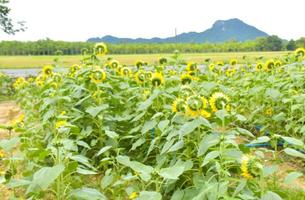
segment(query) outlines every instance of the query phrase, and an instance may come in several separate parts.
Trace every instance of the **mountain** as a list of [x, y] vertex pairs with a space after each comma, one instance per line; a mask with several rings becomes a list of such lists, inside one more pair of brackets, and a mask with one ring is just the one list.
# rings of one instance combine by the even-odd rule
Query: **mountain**
[[264, 37], [269, 35], [253, 26], [249, 25], [245, 23], [239, 19], [235, 18], [227, 20], [219, 20], [215, 22], [211, 28], [206, 30], [202, 32], [192, 32], [184, 33], [177, 35], [177, 37], [160, 38], [156, 37], [150, 39], [140, 38], [135, 39], [127, 38], [120, 38], [109, 35], [105, 36], [101, 38], [97, 37], [95, 38], [91, 38], [86, 41], [90, 42], [95, 42], [118, 43], [176, 43], [174, 42], [183, 43], [199, 43], [210, 42], [215, 43], [224, 42], [230, 40], [244, 41], [249, 40], [253, 40], [259, 37]]

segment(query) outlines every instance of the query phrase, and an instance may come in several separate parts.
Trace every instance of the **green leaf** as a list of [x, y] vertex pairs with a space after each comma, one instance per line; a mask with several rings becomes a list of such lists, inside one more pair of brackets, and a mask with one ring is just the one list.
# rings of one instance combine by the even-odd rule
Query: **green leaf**
[[8, 140], [6, 139], [1, 140], [0, 143], [0, 148], [4, 149], [7, 152], [11, 151], [14, 148], [19, 144], [20, 140], [20, 138], [19, 137], [15, 137]]
[[265, 166], [263, 169], [263, 176], [266, 177], [274, 173], [278, 170], [278, 166], [277, 165], [273, 165], [271, 166]]
[[141, 133], [143, 134], [154, 128], [156, 126], [157, 122], [156, 120], [149, 120], [148, 122], [147, 120], [142, 128]]
[[246, 121], [248, 119], [244, 116], [239, 114], [236, 115], [237, 120], [241, 121], [242, 122]]
[[255, 136], [249, 131], [245, 129], [241, 128], [237, 128], [237, 130], [240, 134], [254, 138]]
[[134, 143], [133, 144], [131, 150], [134, 150], [138, 147], [145, 143], [146, 139], [145, 138], [141, 138], [139, 139]]
[[304, 146], [303, 140], [302, 142], [301, 140], [294, 138], [290, 137], [286, 137], [282, 136], [282, 137], [287, 143], [298, 146]]
[[161, 131], [165, 131], [164, 130], [168, 125], [170, 122], [169, 120], [164, 120], [160, 122], [159, 122], [158, 127]]
[[107, 198], [101, 193], [98, 190], [90, 188], [80, 188], [82, 189], [77, 189], [72, 191], [69, 196], [69, 199], [86, 200], [107, 200]]
[[198, 151], [197, 156], [200, 156], [206, 153], [210, 147], [214, 146], [219, 143], [220, 139], [218, 134], [209, 134], [205, 136], [201, 141], [199, 145], [199, 147]]
[[284, 151], [286, 154], [296, 157], [300, 157], [305, 159], [305, 154], [302, 153], [298, 151], [291, 148], [285, 148]]
[[269, 191], [267, 193], [262, 196], [261, 200], [282, 200], [282, 198], [277, 194], [273, 192]]
[[139, 198], [138, 196], [137, 200], [162, 200], [162, 195], [160, 193], [152, 191], [142, 191], [141, 193], [140, 191]]
[[94, 107], [92, 106], [86, 109], [86, 112], [90, 114], [92, 117], [96, 117], [102, 110], [106, 110], [109, 106], [105, 104], [97, 107]]
[[106, 146], [102, 148], [101, 148], [97, 154], [96, 155], [98, 156], [102, 154], [112, 148], [112, 146]]
[[31, 183], [31, 181], [27, 180], [19, 179], [21, 180], [11, 180], [8, 184], [7, 182], [6, 187], [10, 188], [11, 189], [24, 186], [32, 184]]
[[90, 170], [79, 167], [77, 169], [77, 173], [85, 175], [93, 175], [97, 174], [97, 172]]
[[178, 141], [177, 143], [170, 147], [170, 149], [166, 152], [170, 153], [168, 152], [173, 152], [178, 150], [182, 148], [183, 148], [184, 144], [184, 141], [182, 140]]
[[30, 185], [27, 190], [27, 194], [34, 191], [46, 190], [57, 178], [64, 170], [65, 168], [66, 167], [62, 164], [51, 167], [44, 167], [39, 170], [33, 175], [33, 179], [31, 184]]
[[105, 130], [105, 134], [109, 137], [113, 139], [115, 139], [119, 137], [119, 136], [116, 132], [108, 130]]
[[197, 128], [202, 125], [206, 126], [207, 127], [211, 127], [210, 123], [205, 119], [201, 117], [199, 118], [198, 118], [186, 123], [181, 127], [179, 131], [179, 135], [182, 137], [192, 132]]
[[104, 176], [101, 181], [101, 185], [102, 189], [104, 189], [108, 187], [110, 185], [111, 185], [114, 179], [114, 177], [111, 173], [111, 169], [109, 169], [105, 172], [105, 176]]
[[251, 142], [251, 144], [260, 143], [264, 143], [270, 141], [270, 138], [267, 136], [262, 136], [260, 137], [259, 137]]
[[293, 172], [289, 173], [286, 177], [284, 181], [285, 184], [290, 184], [298, 178], [302, 176], [303, 174], [299, 172]]
[[205, 166], [207, 164], [212, 160], [218, 157], [219, 155], [219, 151], [215, 151], [217, 150], [213, 151], [212, 151], [208, 153], [205, 157], [201, 166]]
[[159, 173], [159, 175], [166, 179], [174, 179], [174, 180], [178, 179], [178, 178], [184, 171], [184, 167], [182, 166], [172, 166], [174, 167], [165, 168], [161, 169]]

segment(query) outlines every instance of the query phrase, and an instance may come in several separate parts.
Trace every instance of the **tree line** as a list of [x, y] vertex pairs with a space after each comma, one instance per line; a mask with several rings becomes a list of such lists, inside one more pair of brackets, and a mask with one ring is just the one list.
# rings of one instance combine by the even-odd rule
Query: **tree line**
[[[234, 40], [221, 43], [161, 43], [157, 44], [153, 43], [137, 44], [107, 44], [110, 54], [138, 54], [161, 53], [173, 53], [176, 49], [182, 53], [192, 53], [215, 52], [234, 52], [257, 51], [272, 51], [293, 50], [299, 47], [305, 47], [305, 36], [297, 40], [291, 40], [289, 41], [283, 40], [276, 36], [267, 36], [269, 37], [258, 38], [255, 40], [242, 42], [234, 41]], [[92, 53], [95, 43], [85, 42], [77, 42], [55, 41], [48, 39], [33, 41], [22, 42], [24, 41], [0, 41], [0, 55], [55, 55], [59, 54], [66, 55], [71, 55], [88, 54]]]

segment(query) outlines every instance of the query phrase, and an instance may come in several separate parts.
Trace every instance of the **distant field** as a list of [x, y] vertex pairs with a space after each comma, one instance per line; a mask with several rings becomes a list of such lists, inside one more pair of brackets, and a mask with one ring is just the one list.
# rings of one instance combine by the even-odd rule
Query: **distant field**
[[[288, 53], [287, 51], [283, 51], [279, 52], [249, 52], [227, 53], [207, 53], [185, 54], [182, 55], [182, 59], [186, 61], [193, 61], [199, 63], [203, 63], [205, 59], [209, 58], [215, 61], [227, 61], [234, 58], [241, 62], [243, 57], [247, 55], [247, 60], [251, 62], [256, 62], [256, 58], [263, 56], [263, 60], [266, 60], [272, 58], [280, 57]], [[33, 68], [40, 67], [44, 65], [53, 64], [55, 58], [58, 58], [58, 56], [0, 56], [0, 68]], [[149, 63], [156, 63], [160, 57], [169, 57], [173, 54], [132, 54], [130, 55], [108, 55], [104, 57], [106, 58], [111, 57], [119, 61], [124, 64], [128, 65], [132, 65], [138, 60], [142, 60]], [[63, 56], [59, 57], [60, 62], [62, 66], [67, 67], [73, 64], [78, 64], [82, 58], [81, 54], [74, 56]]]

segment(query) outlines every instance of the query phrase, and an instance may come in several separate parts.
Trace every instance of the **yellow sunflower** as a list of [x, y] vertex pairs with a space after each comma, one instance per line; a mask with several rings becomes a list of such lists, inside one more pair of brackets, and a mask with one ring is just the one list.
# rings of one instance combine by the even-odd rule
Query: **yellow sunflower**
[[81, 69], [81, 67], [79, 65], [75, 64], [71, 66], [70, 66], [69, 71], [73, 76], [77, 71]]
[[230, 59], [230, 65], [235, 66], [237, 64], [237, 60], [236, 59], [232, 59], [231, 61]]
[[95, 54], [98, 55], [104, 55], [108, 53], [108, 51], [107, 47], [105, 43], [96, 43], [94, 49]]
[[146, 75], [144, 71], [140, 70], [135, 74], [135, 81], [139, 84], [143, 84], [146, 80]]
[[18, 77], [14, 83], [13, 82], [13, 86], [15, 89], [19, 89], [25, 87], [28, 83], [25, 78], [21, 77], [19, 77], [19, 79]]
[[136, 192], [132, 192], [129, 196], [129, 200], [133, 200], [137, 198], [138, 197], [138, 193]]
[[275, 64], [273, 60], [268, 60], [265, 65], [264, 68], [266, 71], [271, 71], [273, 68], [274, 70]]
[[192, 62], [191, 62], [187, 64], [186, 69], [188, 71], [196, 71], [197, 69], [197, 64]]
[[240, 168], [242, 173], [241, 175], [245, 178], [248, 179], [252, 179], [260, 175], [263, 167], [259, 159], [253, 156], [248, 155], [244, 155], [241, 159], [241, 164]]
[[52, 76], [53, 72], [53, 67], [51, 65], [48, 65], [44, 66], [42, 70], [43, 74], [43, 75], [48, 76]]
[[295, 54], [300, 57], [305, 57], [305, 48], [299, 48], [295, 50]]
[[55, 125], [55, 128], [58, 129], [67, 125], [67, 121], [65, 120], [59, 120], [61, 121], [57, 121]]
[[119, 67], [119, 62], [116, 60], [111, 60], [110, 63], [110, 67], [114, 69], [117, 69], [115, 68]]
[[44, 86], [45, 80], [46, 80], [46, 76], [42, 75], [40, 75], [36, 77], [35, 81], [36, 85], [41, 87]]
[[209, 69], [210, 71], [214, 71], [215, 67], [215, 63], [214, 65], [213, 63], [209, 65]]
[[224, 66], [224, 62], [223, 61], [219, 61], [215, 64], [218, 66]]
[[275, 61], [274, 65], [276, 66], [274, 67], [278, 67], [282, 66], [282, 62], [278, 60], [276, 61]]
[[186, 110], [186, 104], [184, 100], [179, 98], [178, 98], [173, 102], [172, 107], [172, 112], [176, 112], [174, 113], [181, 112], [185, 112]]
[[192, 76], [191, 75], [187, 73], [188, 74], [183, 74], [180, 76], [180, 80], [182, 84], [182, 85], [189, 84], [192, 82]]
[[230, 111], [230, 105], [228, 105], [229, 100], [230, 101], [229, 97], [224, 94], [220, 92], [218, 92], [214, 93], [210, 98], [209, 101], [211, 108], [213, 112], [217, 112], [218, 110], [225, 109], [228, 111]]
[[163, 84], [164, 84], [165, 81], [163, 75], [161, 73], [157, 72], [155, 72], [152, 76], [151, 81], [153, 86], [159, 86]]
[[121, 76], [126, 76], [127, 77], [131, 75], [132, 73], [131, 69], [127, 67], [123, 67], [120, 71]]
[[163, 57], [161, 58], [159, 58], [159, 64], [162, 65], [166, 64], [167, 63], [167, 59]]
[[231, 68], [227, 69], [225, 73], [226, 73], [226, 76], [230, 77], [234, 75], [236, 73], [236, 69], [234, 68]]
[[261, 71], [264, 67], [263, 63], [257, 63], [255, 67], [256, 71]]
[[208, 102], [206, 98], [194, 95], [192, 96], [188, 97], [186, 101], [186, 115], [193, 117], [204, 116], [202, 117], [208, 118], [212, 115], [205, 109], [208, 107]]
[[140, 60], [136, 62], [135, 65], [139, 70], [144, 64], [144, 62]]
[[89, 76], [90, 80], [94, 83], [97, 84], [106, 80], [106, 76], [107, 78], [105, 71], [99, 68], [94, 68], [96, 69], [92, 70], [91, 74]]
[[194, 92], [189, 86], [185, 85], [183, 85], [180, 90], [179, 95], [180, 97], [184, 99], [188, 98], [188, 97], [193, 95], [194, 93]]

